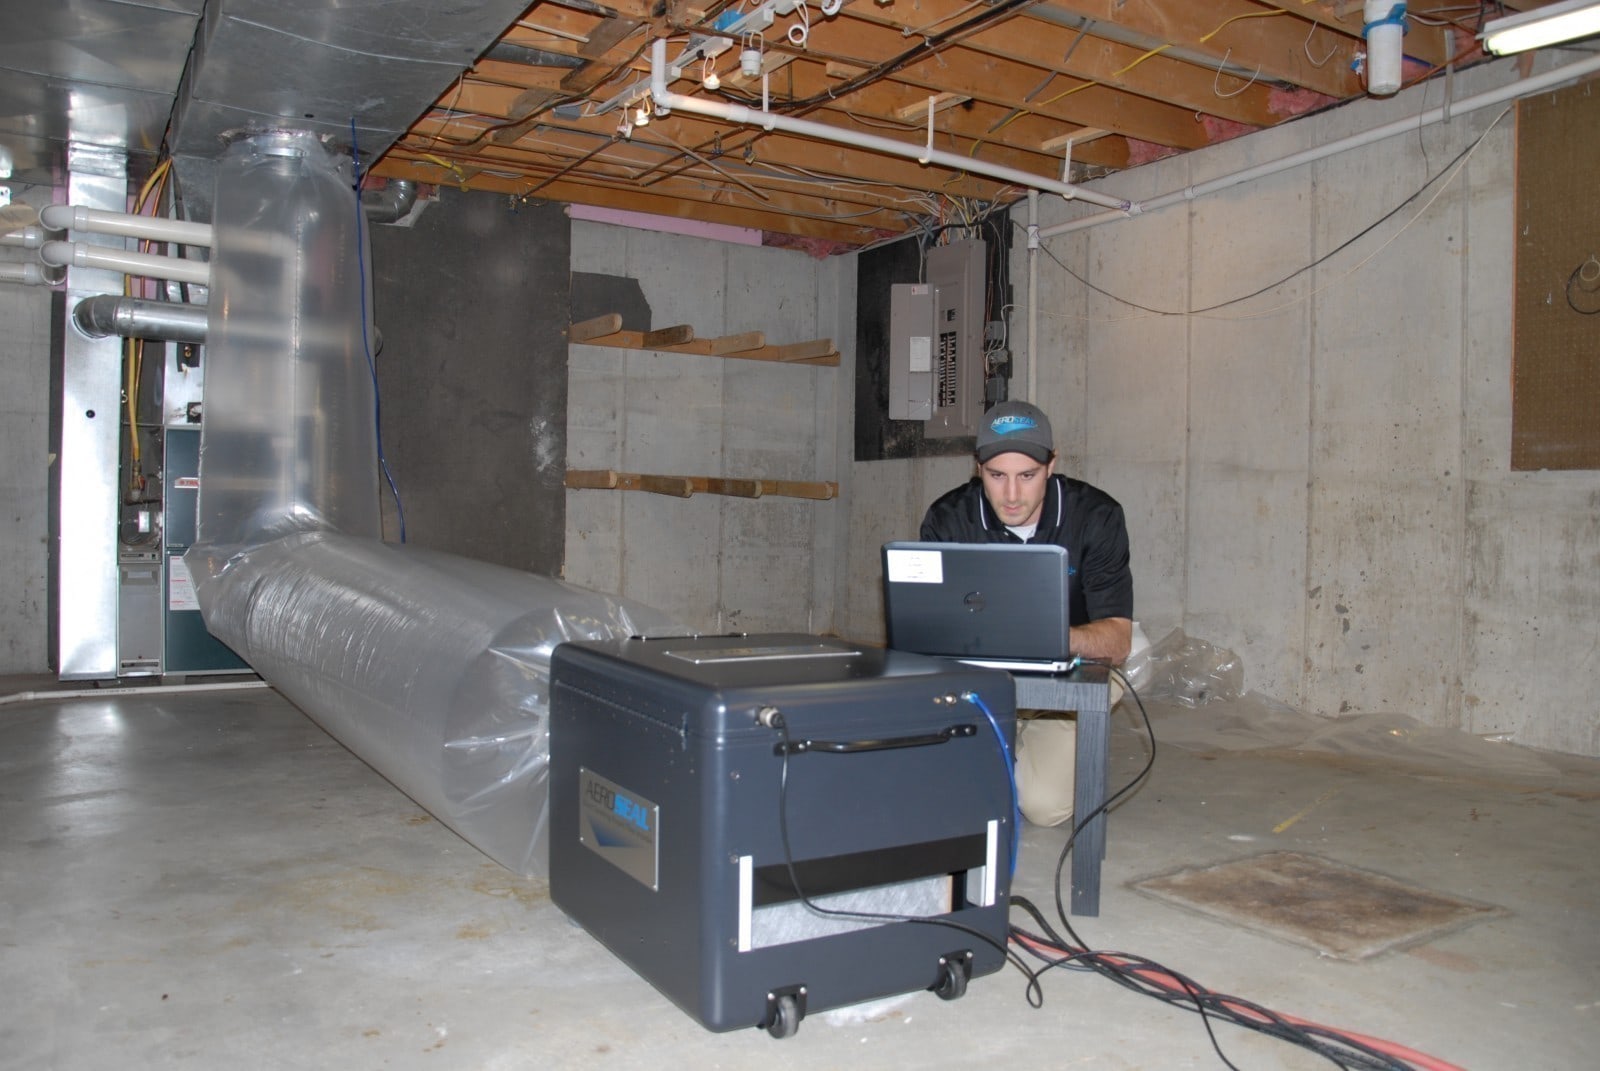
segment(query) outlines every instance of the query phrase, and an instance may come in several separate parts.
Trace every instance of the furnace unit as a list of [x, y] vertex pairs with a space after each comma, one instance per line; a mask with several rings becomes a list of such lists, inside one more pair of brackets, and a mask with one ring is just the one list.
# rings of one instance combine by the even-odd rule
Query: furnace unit
[[998, 970], [1004, 962], [1015, 806], [1009, 763], [1014, 730], [1014, 687], [1009, 675], [948, 661], [799, 634], [566, 642], [552, 652], [550, 709], [550, 889], [556, 904], [685, 1011], [716, 1032], [758, 1025], [783, 1038], [810, 1012], [927, 988], [948, 999], [962, 995], [969, 977]]

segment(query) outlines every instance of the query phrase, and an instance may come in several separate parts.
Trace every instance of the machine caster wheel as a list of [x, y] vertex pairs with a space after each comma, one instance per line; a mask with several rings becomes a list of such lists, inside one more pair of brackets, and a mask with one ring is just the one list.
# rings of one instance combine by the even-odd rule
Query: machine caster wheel
[[773, 1003], [770, 1018], [766, 1028], [770, 1036], [776, 1039], [784, 1039], [794, 1036], [799, 1027], [801, 1016], [797, 1002], [792, 994], [784, 994], [777, 997]]
[[940, 977], [931, 990], [942, 1000], [950, 1001], [958, 999], [965, 994], [970, 976], [971, 964], [971, 953], [959, 953], [941, 957]]

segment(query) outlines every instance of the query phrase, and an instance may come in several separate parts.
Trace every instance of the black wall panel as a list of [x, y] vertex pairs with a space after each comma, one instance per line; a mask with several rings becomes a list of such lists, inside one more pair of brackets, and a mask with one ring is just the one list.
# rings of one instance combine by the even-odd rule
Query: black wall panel
[[[371, 228], [375, 319], [384, 340], [377, 362], [385, 454], [403, 500], [407, 542], [533, 572], [559, 576], [564, 562], [567, 365], [566, 327], [570, 321], [570, 222], [558, 204], [518, 204], [507, 196], [445, 189], [409, 226], [377, 225]], [[391, 500], [386, 505], [386, 538], [398, 538]]]

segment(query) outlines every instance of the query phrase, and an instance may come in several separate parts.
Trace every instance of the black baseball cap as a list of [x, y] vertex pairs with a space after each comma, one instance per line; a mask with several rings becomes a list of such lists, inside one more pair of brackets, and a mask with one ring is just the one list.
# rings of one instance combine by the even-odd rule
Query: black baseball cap
[[1008, 452], [1020, 452], [1041, 463], [1048, 463], [1054, 452], [1052, 429], [1048, 417], [1037, 407], [1022, 401], [1007, 401], [996, 405], [985, 413], [981, 420], [976, 437], [976, 456], [979, 463], [985, 463], [997, 455]]

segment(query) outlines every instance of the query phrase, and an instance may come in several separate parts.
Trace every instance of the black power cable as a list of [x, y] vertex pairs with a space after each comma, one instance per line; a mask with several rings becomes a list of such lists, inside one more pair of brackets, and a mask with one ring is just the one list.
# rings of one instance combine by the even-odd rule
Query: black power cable
[[794, 749], [785, 720], [780, 712], [773, 710], [765, 720], [766, 724], [778, 731], [782, 740], [778, 808], [779, 831], [787, 874], [798, 901], [811, 912], [821, 917], [874, 922], [907, 922], [946, 927], [975, 938], [1000, 952], [1007, 962], [1018, 969], [1028, 980], [1026, 990], [1028, 1002], [1035, 1007], [1041, 1006], [1043, 998], [1037, 975], [1019, 955], [1012, 951], [1007, 941], [999, 941], [989, 934], [945, 916], [917, 916], [824, 908], [814, 902], [804, 891], [798, 876], [791, 846], [787, 818], [787, 803], [790, 754]]
[[1061, 968], [1098, 973], [1129, 990], [1200, 1015], [1215, 1053], [1228, 1068], [1238, 1070], [1224, 1052], [1212, 1024], [1216, 1021], [1245, 1028], [1301, 1047], [1348, 1071], [1413, 1071], [1413, 1065], [1342, 1032], [1322, 1026], [1294, 1021], [1250, 1000], [1210, 990], [1182, 974], [1155, 961], [1130, 953], [1093, 950], [1073, 929], [1065, 911], [1062, 888], [1065, 861], [1081, 831], [1145, 781], [1154, 766], [1156, 741], [1148, 712], [1129, 679], [1120, 669], [1111, 666], [1137, 704], [1150, 742], [1150, 752], [1144, 766], [1130, 781], [1087, 815], [1078, 818], [1059, 855], [1054, 878], [1055, 908], [1065, 939], [1028, 898], [1012, 895], [1011, 906], [1026, 913], [1043, 932], [1042, 936], [1014, 924], [1010, 928], [1011, 940], [1047, 965], [1030, 976], [1036, 986], [1045, 970]]

